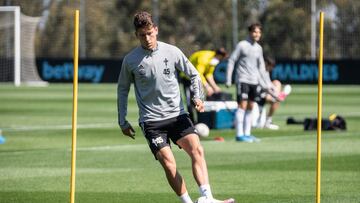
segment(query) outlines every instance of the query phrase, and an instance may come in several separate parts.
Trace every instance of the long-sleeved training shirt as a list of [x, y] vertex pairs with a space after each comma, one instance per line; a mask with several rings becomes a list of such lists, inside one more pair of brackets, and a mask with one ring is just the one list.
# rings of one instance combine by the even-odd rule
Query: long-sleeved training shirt
[[183, 53], [177, 47], [158, 41], [156, 50], [149, 50], [145, 49], [140, 46], [134, 49], [126, 55], [123, 61], [118, 81], [118, 121], [121, 128], [124, 129], [129, 125], [126, 119], [127, 111], [127, 105], [128, 95], [131, 83], [134, 83], [136, 99], [139, 110], [139, 122], [152, 121], [157, 121], [174, 117], [186, 113], [181, 98], [176, 69], [185, 73], [191, 79], [192, 87], [194, 91], [194, 98], [202, 98], [203, 91], [199, 74]]
[[238, 43], [235, 49], [232, 53], [228, 61], [227, 70], [226, 84], [231, 85], [232, 74], [235, 66], [236, 76], [234, 83], [244, 83], [256, 85], [260, 84], [259, 85], [266, 89], [271, 87], [271, 81], [268, 76], [266, 71], [265, 66], [262, 47], [256, 42], [252, 41], [248, 38], [247, 40], [243, 40]]

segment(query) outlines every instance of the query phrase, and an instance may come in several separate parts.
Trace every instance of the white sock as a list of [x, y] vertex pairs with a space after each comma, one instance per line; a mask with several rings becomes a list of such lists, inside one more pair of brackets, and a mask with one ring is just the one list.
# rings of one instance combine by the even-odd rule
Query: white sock
[[252, 119], [253, 121], [256, 120], [255, 122], [255, 126], [253, 123], [254, 128], [255, 127], [261, 128], [262, 126], [261, 127], [261, 122], [262, 114], [264, 106], [257, 105], [258, 107], [258, 112], [257, 112], [253, 110], [252, 111]]
[[251, 135], [252, 119], [252, 111], [250, 110], [246, 110], [245, 114], [244, 123], [244, 135]]
[[236, 136], [240, 136], [244, 135], [244, 129], [243, 131], [244, 122], [244, 118], [245, 110], [244, 110], [240, 108], [238, 108], [235, 114], [235, 122], [236, 132]]
[[182, 203], [193, 203], [193, 202], [190, 197], [188, 193], [189, 192], [186, 192], [180, 196], [179, 197]]
[[199, 188], [200, 195], [202, 196], [206, 196], [208, 200], [209, 199], [213, 199], [212, 193], [210, 187], [210, 185], [208, 184], [204, 184], [206, 185], [201, 185]]
[[260, 117], [260, 121], [259, 124], [262, 129], [265, 125], [266, 123], [266, 110], [267, 110], [265, 106], [264, 107], [263, 105], [262, 110]]
[[268, 125], [272, 123], [272, 117], [268, 117], [266, 120], [266, 124]]

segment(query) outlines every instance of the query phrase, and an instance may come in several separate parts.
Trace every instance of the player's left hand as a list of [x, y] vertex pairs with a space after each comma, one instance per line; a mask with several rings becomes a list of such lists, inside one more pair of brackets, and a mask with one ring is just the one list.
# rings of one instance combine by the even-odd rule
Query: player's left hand
[[271, 87], [267, 89], [265, 89], [267, 93], [271, 95], [274, 99], [278, 100], [278, 94], [276, 90], [274, 90], [276, 89]]
[[202, 100], [198, 98], [193, 100], [195, 107], [198, 112], [204, 112], [204, 104]]
[[131, 125], [129, 123], [129, 126], [127, 128], [123, 129], [122, 130], [123, 135], [127, 136], [133, 139], [135, 139], [135, 131]]

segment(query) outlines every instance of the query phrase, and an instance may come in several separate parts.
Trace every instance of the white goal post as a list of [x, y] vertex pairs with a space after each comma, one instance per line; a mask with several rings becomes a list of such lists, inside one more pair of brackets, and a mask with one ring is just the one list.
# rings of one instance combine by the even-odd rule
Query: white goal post
[[0, 82], [13, 82], [15, 86], [19, 86], [23, 84], [33, 86], [48, 86], [47, 82], [43, 81], [39, 75], [36, 63], [35, 45], [36, 33], [40, 17], [33, 17], [22, 14], [19, 6], [0, 6]]
[[14, 29], [14, 82], [15, 86], [20, 86], [21, 82], [21, 69], [20, 71], [21, 65], [21, 51], [20, 47], [21, 39], [21, 33], [20, 8], [19, 6], [0, 6], [0, 12], [13, 12], [14, 16], [14, 23], [13, 21]]

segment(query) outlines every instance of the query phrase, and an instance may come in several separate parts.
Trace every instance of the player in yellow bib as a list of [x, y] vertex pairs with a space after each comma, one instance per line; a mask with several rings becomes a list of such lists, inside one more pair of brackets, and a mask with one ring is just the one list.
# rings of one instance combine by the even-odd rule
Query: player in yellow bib
[[[227, 52], [224, 48], [220, 48], [214, 51], [212, 50], [202, 50], [194, 52], [189, 58], [189, 61], [192, 63], [199, 73], [201, 80], [203, 86], [206, 91], [206, 97], [210, 97], [216, 93], [222, 92], [220, 88], [216, 83], [214, 79], [213, 74], [215, 70], [216, 65], [227, 56]], [[188, 111], [191, 119], [194, 121], [194, 111], [195, 111], [191, 102], [192, 94], [191, 85], [191, 81], [183, 74], [181, 74], [180, 77], [183, 84], [185, 93]]]
[[213, 75], [216, 66], [226, 55], [227, 54], [224, 48], [219, 49], [215, 51], [209, 50], [204, 50], [198, 51], [192, 54], [189, 58], [190, 61], [195, 67], [198, 71], [200, 75], [202, 83], [206, 91], [207, 96], [211, 96], [212, 94], [217, 93], [221, 91], [220, 87], [217, 85], [214, 79]]

